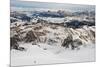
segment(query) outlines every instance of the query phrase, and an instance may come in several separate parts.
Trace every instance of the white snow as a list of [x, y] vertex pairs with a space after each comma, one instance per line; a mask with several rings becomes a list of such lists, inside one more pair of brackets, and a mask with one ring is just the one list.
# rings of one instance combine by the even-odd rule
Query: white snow
[[[52, 46], [45, 44], [38, 44], [41, 46], [35, 45], [31, 45], [31, 43], [27, 44], [20, 45], [26, 48], [26, 51], [22, 51], [14, 50], [14, 48], [11, 52], [11, 66], [27, 65], [31, 65], [46, 64], [63, 63], [78, 62], [84, 62], [95, 61], [95, 49], [94, 45], [90, 46], [85, 47], [87, 46], [81, 47], [81, 49], [79, 50], [74, 50], [66, 49], [62, 47], [56, 46]], [[46, 48], [46, 50], [43, 49]]]

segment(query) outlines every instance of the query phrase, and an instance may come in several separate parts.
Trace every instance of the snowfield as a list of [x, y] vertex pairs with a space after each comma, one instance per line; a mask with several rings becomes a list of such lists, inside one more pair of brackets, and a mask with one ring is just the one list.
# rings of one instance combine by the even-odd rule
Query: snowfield
[[63, 63], [78, 62], [86, 62], [95, 61], [95, 49], [94, 45], [93, 45], [86, 47], [84, 46], [83, 48], [82, 46], [80, 50], [74, 50], [66, 49], [62, 47], [55, 46], [51, 46], [46, 44], [40, 44], [39, 43], [40, 47], [36, 45], [32, 46], [34, 45], [28, 44], [23, 44], [21, 45], [27, 48], [26, 51], [22, 51], [14, 50], [14, 48], [11, 52], [11, 66], [16, 66], [23, 65], [21, 66], [26, 65], [31, 65], [46, 64], [50, 64], [59, 63]]

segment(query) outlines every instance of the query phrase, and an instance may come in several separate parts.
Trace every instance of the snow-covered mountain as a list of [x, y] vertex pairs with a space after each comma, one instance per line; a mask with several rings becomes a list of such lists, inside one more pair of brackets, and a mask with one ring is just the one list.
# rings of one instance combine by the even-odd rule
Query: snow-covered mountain
[[[58, 24], [60, 25], [53, 23], [34, 23], [32, 24], [31, 22], [31, 24], [20, 22], [14, 22], [16, 23], [12, 23], [11, 26], [11, 33], [12, 31], [11, 35], [13, 38], [16, 34], [16, 38], [18, 35], [19, 40], [26, 42], [29, 42], [38, 41], [37, 43], [41, 42], [45, 43], [49, 43], [49, 41], [53, 44], [57, 45], [58, 44], [60, 43], [60, 47], [65, 38], [69, 37], [73, 37], [72, 38], [73, 41], [77, 39], [82, 42], [83, 45], [86, 44], [94, 42], [93, 43], [95, 42], [95, 26], [88, 26], [84, 25], [83, 27], [75, 29], [74, 28], [70, 28], [62, 26], [62, 24]], [[28, 40], [30, 41], [27, 41]]]
[[[12, 11], [11, 14], [10, 21], [11, 19], [10, 28], [10, 37], [11, 55], [11, 64], [12, 66], [25, 65], [33, 65], [42, 64], [59, 63], [77, 62], [91, 61], [95, 61], [95, 16], [89, 12], [91, 14], [83, 14], [86, 12], [78, 13], [70, 13], [70, 11], [67, 15], [67, 13], [63, 11], [56, 12], [54, 11], [39, 11], [41, 12], [35, 11], [28, 11], [30, 12], [24, 11]], [[64, 12], [64, 16], [62, 16], [63, 14]], [[65, 14], [66, 13], [66, 16]]]
[[29, 24], [24, 22], [14, 22], [16, 23], [11, 23], [11, 64], [12, 66], [25, 65], [34, 65], [43, 64], [60, 63], [78, 62], [93, 61], [95, 61], [95, 30], [95, 26], [88, 26], [84, 25], [83, 27], [74, 29], [75, 28], [71, 28], [65, 27], [59, 24], [47, 23], [33, 23]]

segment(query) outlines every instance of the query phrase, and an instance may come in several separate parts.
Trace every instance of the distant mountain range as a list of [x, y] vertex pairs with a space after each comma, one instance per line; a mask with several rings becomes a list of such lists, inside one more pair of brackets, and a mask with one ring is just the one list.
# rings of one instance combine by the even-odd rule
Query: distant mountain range
[[86, 11], [86, 10], [90, 11], [93, 10], [91, 11], [95, 10], [95, 5], [86, 5], [74, 4], [60, 3], [56, 3], [42, 2], [37, 2], [31, 1], [33, 2], [29, 1], [21, 1], [15, 0], [11, 0], [11, 7], [13, 7], [25, 9], [29, 8], [30, 9], [36, 8], [43, 9], [59, 9], [57, 10], [61, 9], [64, 10], [77, 11]]

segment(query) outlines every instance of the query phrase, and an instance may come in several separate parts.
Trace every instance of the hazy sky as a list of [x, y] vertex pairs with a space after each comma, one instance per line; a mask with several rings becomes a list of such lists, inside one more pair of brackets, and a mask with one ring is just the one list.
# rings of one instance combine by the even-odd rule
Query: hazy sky
[[54, 3], [42, 2], [28, 1], [23, 1], [15, 0], [11, 0], [11, 7], [19, 7], [23, 8], [21, 7], [26, 8], [41, 8], [54, 9], [64, 9], [77, 10], [95, 10], [95, 6], [93, 5], [80, 5], [76, 4], [78, 5], [74, 4], [60, 3]]

